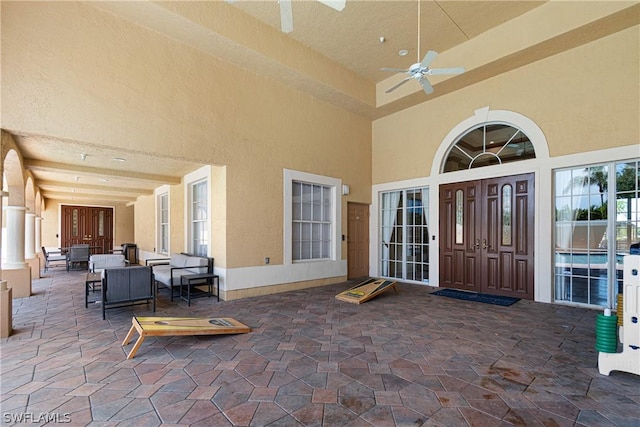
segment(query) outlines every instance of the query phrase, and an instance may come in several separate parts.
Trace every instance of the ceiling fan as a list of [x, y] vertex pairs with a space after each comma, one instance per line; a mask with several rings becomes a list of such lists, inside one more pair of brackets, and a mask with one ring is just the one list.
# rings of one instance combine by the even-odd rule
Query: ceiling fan
[[[292, 0], [278, 0], [280, 7], [281, 25], [281, 29], [283, 33], [288, 33], [293, 31], [293, 23], [292, 4]], [[315, 0], [338, 11], [342, 11], [346, 4], [346, 0]]]
[[[281, 28], [282, 32], [289, 33], [293, 31], [293, 21], [292, 4], [292, 0], [278, 0], [280, 8]], [[346, 0], [315, 0], [338, 11], [342, 11], [346, 5]], [[233, 3], [237, 0], [226, 0], [227, 3]]]
[[401, 73], [410, 75], [384, 92], [389, 93], [396, 89], [411, 79], [415, 79], [420, 83], [426, 94], [431, 94], [434, 90], [426, 76], [431, 75], [451, 75], [464, 73], [464, 67], [444, 68], [428, 68], [437, 55], [437, 52], [430, 50], [425, 54], [424, 58], [420, 62], [420, 0], [418, 0], [418, 29], [417, 52], [417, 62], [411, 65], [408, 70], [393, 68], [381, 68], [382, 71]]

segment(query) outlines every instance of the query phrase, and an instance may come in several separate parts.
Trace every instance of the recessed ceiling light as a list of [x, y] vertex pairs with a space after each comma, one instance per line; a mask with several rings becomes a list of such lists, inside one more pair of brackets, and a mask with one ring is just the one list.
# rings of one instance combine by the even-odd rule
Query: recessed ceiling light
[[407, 49], [403, 49], [398, 52], [399, 56], [406, 56], [408, 54], [408, 50]]
[[99, 181], [104, 182], [109, 182], [109, 179], [104, 178], [100, 178]]
[[112, 160], [120, 162], [125, 162], [126, 160], [126, 159], [118, 157], [117, 157]]

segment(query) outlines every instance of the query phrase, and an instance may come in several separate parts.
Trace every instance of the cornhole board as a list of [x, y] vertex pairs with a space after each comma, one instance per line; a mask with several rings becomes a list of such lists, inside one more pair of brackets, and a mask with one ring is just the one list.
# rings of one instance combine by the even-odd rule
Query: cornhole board
[[249, 327], [232, 318], [200, 318], [178, 317], [133, 317], [132, 321], [132, 325], [121, 346], [126, 346], [131, 340], [137, 330], [139, 337], [126, 358], [131, 360], [135, 355], [146, 336], [166, 336], [199, 335], [233, 334], [246, 333], [252, 331]]
[[365, 302], [373, 298], [389, 289], [393, 289], [396, 294], [398, 292], [396, 286], [397, 282], [392, 280], [370, 278], [359, 284], [342, 292], [335, 296], [337, 299], [349, 302], [360, 304]]

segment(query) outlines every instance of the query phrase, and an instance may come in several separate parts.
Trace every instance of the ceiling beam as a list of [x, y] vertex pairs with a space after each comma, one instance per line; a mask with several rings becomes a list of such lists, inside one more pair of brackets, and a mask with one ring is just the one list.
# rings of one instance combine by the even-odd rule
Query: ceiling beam
[[92, 185], [76, 183], [72, 183], [57, 181], [39, 180], [36, 185], [42, 190], [47, 190], [56, 191], [61, 190], [66, 191], [66, 189], [72, 190], [73, 189], [85, 191], [99, 192], [101, 194], [120, 194], [124, 193], [134, 195], [149, 195], [154, 194], [152, 190], [140, 188], [130, 188], [109, 186], [107, 182], [103, 185]]
[[138, 199], [134, 196], [116, 195], [108, 195], [84, 193], [68, 193], [50, 192], [46, 191], [41, 194], [46, 199], [66, 200], [81, 201], [92, 201], [102, 203], [107, 201], [125, 203], [134, 202]]
[[90, 175], [100, 178], [111, 176], [111, 177], [124, 178], [154, 183], [176, 185], [181, 183], [181, 178], [165, 175], [147, 174], [127, 171], [114, 169], [99, 168], [95, 168], [61, 163], [49, 162], [33, 159], [24, 159], [24, 168], [31, 171], [50, 172]]

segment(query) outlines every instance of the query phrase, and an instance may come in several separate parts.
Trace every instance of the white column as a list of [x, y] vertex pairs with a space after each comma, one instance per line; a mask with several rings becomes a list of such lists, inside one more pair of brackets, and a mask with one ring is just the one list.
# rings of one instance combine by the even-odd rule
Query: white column
[[28, 211], [25, 215], [25, 242], [24, 249], [25, 259], [32, 259], [36, 257], [35, 248], [35, 214]]
[[41, 243], [41, 236], [42, 230], [41, 232], [42, 219], [40, 216], [36, 216], [35, 219], [35, 250], [37, 254], [41, 249], [42, 244]]
[[[4, 191], [0, 191], [0, 206], [2, 206], [2, 199], [9, 196], [9, 193]], [[4, 208], [0, 209], [0, 228], [4, 223], [2, 220], [2, 211], [3, 209]], [[0, 262], [2, 258], [2, 246], [0, 243]], [[0, 240], [1, 238], [3, 236], [0, 236]], [[0, 267], [0, 272], [1, 270], [1, 265]], [[1, 229], [0, 231], [1, 233]]]
[[5, 262], [1, 267], [5, 270], [27, 268], [29, 267], [24, 258], [25, 252], [25, 220], [26, 208], [22, 206], [6, 206], [4, 208], [6, 215], [6, 227], [7, 233]]

